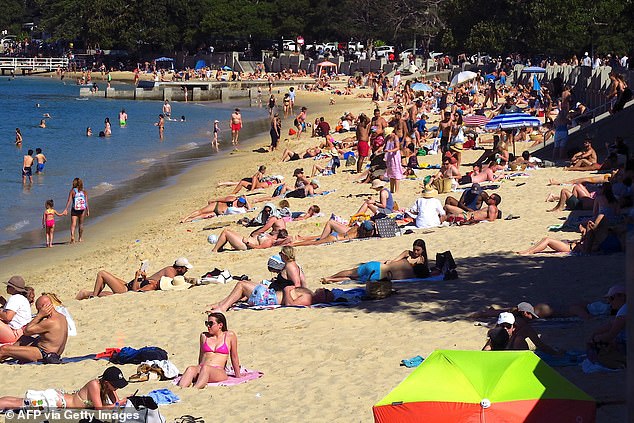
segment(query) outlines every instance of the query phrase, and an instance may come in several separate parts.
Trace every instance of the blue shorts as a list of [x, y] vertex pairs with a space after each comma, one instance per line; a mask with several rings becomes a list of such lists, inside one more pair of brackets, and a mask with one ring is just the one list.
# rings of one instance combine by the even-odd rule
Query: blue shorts
[[38, 163], [37, 166], [37, 171], [38, 173], [43, 171], [44, 167], [44, 163]]
[[377, 261], [370, 262], [364, 263], [358, 266], [357, 273], [360, 281], [364, 282], [371, 281], [377, 281], [381, 279], [380, 270], [381, 263]]
[[276, 305], [278, 304], [275, 290], [269, 288], [265, 285], [259, 283], [254, 289], [251, 295], [248, 300], [249, 305], [263, 306], [268, 305]]

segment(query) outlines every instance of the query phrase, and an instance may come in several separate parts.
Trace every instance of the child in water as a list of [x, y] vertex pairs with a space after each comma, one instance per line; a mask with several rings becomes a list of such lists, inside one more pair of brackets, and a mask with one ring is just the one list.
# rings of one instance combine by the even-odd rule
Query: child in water
[[42, 225], [45, 229], [46, 233], [46, 247], [53, 247], [53, 240], [55, 225], [55, 216], [64, 216], [64, 213], [58, 213], [54, 208], [54, 202], [51, 198], [45, 202], [45, 210], [42, 219]]

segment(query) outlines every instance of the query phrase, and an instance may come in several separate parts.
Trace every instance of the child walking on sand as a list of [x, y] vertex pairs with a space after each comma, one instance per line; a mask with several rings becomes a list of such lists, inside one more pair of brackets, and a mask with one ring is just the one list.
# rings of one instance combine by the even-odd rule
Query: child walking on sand
[[46, 233], [46, 247], [53, 247], [53, 240], [55, 225], [55, 216], [64, 216], [64, 213], [58, 213], [54, 208], [54, 202], [51, 198], [45, 202], [45, 209], [42, 220], [42, 225], [45, 229]]

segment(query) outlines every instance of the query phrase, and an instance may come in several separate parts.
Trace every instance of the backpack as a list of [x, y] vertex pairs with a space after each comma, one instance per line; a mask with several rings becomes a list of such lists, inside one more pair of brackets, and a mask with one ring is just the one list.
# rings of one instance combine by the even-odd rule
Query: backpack
[[85, 210], [86, 208], [86, 199], [84, 191], [80, 191], [76, 188], [74, 188], [75, 193], [74, 198], [73, 209], [76, 210]]
[[436, 268], [442, 272], [444, 276], [443, 280], [457, 279], [458, 275], [456, 269], [456, 264], [450, 251], [444, 251], [446, 252], [436, 254]]
[[139, 364], [145, 361], [158, 360], [168, 360], [168, 355], [166, 351], [158, 347], [147, 347], [147, 346], [137, 350], [130, 347], [123, 347], [120, 352], [112, 354], [110, 361], [115, 364]]

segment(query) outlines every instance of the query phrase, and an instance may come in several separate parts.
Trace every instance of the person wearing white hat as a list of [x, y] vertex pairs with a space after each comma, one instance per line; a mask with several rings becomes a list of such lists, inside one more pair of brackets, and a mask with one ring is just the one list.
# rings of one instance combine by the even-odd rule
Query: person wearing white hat
[[531, 320], [539, 318], [536, 313], [532, 304], [522, 301], [512, 313], [500, 313], [503, 314], [512, 314], [515, 320], [514, 325], [515, 329], [511, 336], [507, 349], [512, 350], [530, 350], [526, 339], [530, 339], [533, 344], [535, 345], [536, 349], [553, 355], [561, 355], [566, 351], [555, 349], [544, 342], [530, 324]]
[[[81, 300], [100, 296], [98, 297], [124, 293], [131, 291], [150, 291], [159, 289], [160, 285], [159, 283], [162, 277], [173, 278], [177, 276], [184, 276], [187, 271], [193, 267], [186, 257], [180, 257], [175, 260], [173, 265], [164, 268], [147, 278], [143, 264], [135, 273], [134, 279], [126, 283], [124, 280], [103, 269], [97, 273], [95, 284], [93, 290], [80, 290], [75, 299]], [[104, 291], [105, 287], [109, 287], [111, 291]]]
[[441, 222], [445, 221], [446, 212], [437, 197], [438, 193], [432, 186], [428, 185], [424, 189], [422, 193], [422, 198], [418, 198], [413, 205], [407, 212], [408, 215], [415, 218], [415, 224], [416, 228], [427, 228], [440, 226]]

